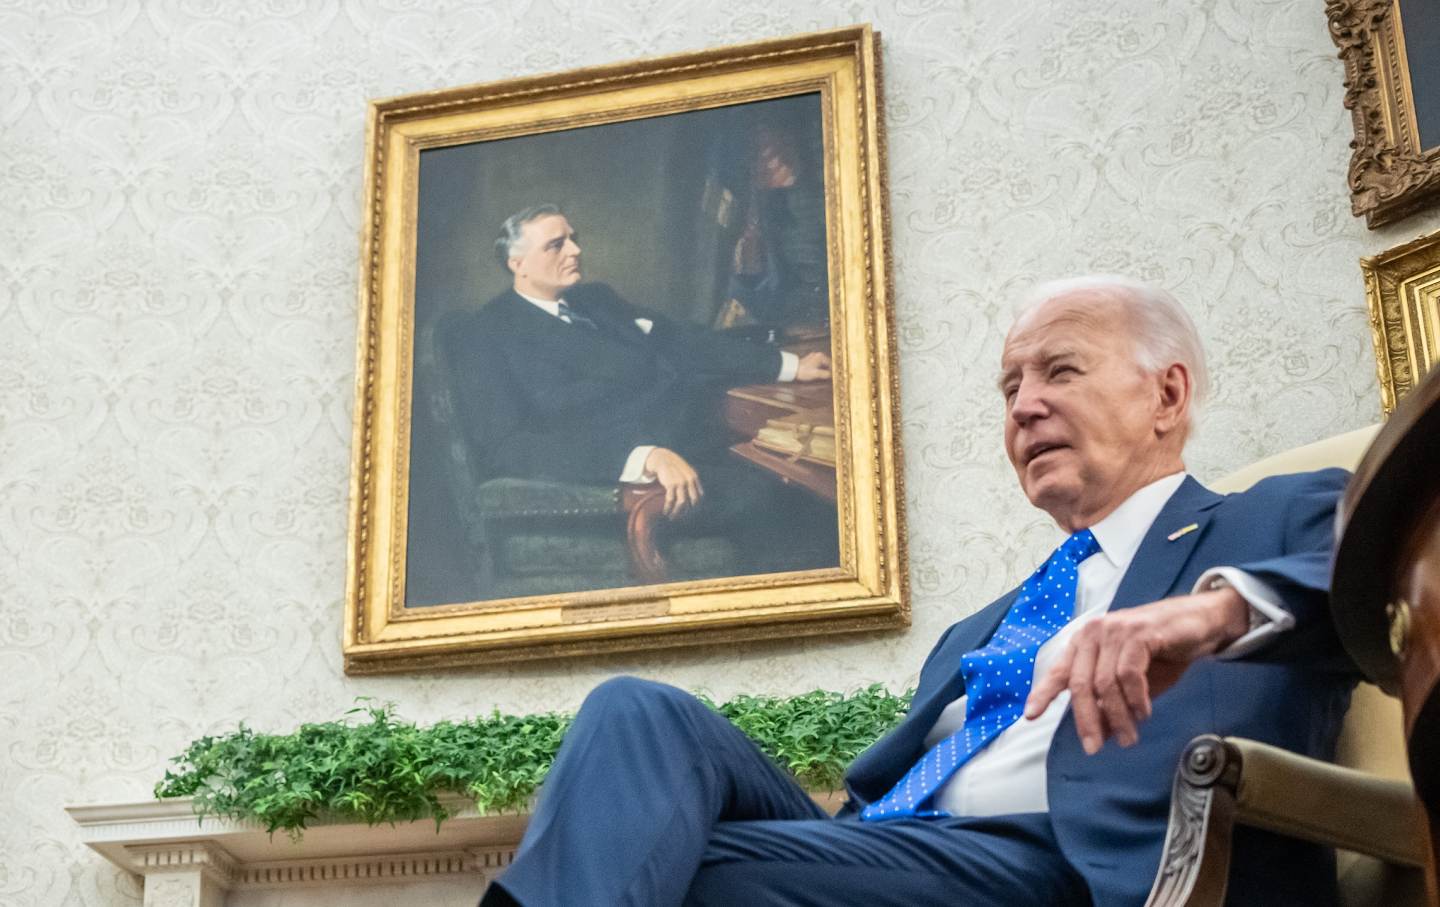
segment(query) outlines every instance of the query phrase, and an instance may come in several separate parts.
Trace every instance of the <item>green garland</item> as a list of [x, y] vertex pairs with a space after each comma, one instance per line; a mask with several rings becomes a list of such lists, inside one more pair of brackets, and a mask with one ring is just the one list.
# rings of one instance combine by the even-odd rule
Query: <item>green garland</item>
[[[499, 713], [463, 722], [441, 722], [425, 729], [396, 718], [392, 705], [367, 705], [351, 710], [344, 720], [305, 725], [289, 735], [260, 734], [243, 725], [230, 735], [200, 738], [189, 745], [155, 788], [156, 798], [193, 797], [198, 814], [258, 820], [271, 832], [283, 830], [297, 837], [307, 823], [322, 817], [373, 824], [433, 818], [437, 825], [450, 815], [440, 796], [463, 792], [483, 811], [518, 810], [525, 807], [547, 772], [571, 718], [558, 712], [514, 717]], [[874, 685], [848, 695], [820, 690], [792, 697], [740, 696], [714, 708], [742, 729], [768, 754], [810, 789], [836, 789], [850, 760], [904, 717], [911, 693], [898, 696]], [[351, 721], [355, 714], [368, 715], [369, 721]]]

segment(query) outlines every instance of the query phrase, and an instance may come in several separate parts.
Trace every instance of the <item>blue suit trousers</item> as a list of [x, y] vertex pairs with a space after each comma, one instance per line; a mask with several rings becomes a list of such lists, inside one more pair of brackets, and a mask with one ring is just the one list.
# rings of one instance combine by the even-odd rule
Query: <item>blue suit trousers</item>
[[1046, 814], [865, 823], [829, 817], [790, 776], [773, 764], [742, 732], [689, 694], [663, 684], [623, 677], [602, 683], [588, 697], [570, 729], [544, 785], [529, 828], [515, 860], [481, 904], [519, 903], [527, 907], [713, 905], [886, 905], [1089, 904], [1085, 881], [1061, 856]]

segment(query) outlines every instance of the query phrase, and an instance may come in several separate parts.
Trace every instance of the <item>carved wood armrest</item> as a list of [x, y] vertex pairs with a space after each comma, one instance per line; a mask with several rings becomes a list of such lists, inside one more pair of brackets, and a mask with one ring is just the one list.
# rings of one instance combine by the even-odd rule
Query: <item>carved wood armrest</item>
[[1243, 739], [1203, 735], [1192, 740], [1184, 752], [1173, 787], [1170, 817], [1161, 864], [1146, 907], [1223, 904], [1228, 880], [1231, 830], [1236, 822], [1327, 845], [1361, 853], [1403, 866], [1423, 866], [1425, 834], [1421, 806], [1411, 785], [1304, 757], [1269, 745]]
[[1398, 865], [1417, 867], [1425, 865], [1424, 842], [1426, 838], [1423, 809], [1412, 784], [1308, 758], [1265, 744], [1240, 738], [1226, 738], [1225, 743], [1239, 752], [1243, 766], [1238, 787], [1236, 822], [1367, 855]]
[[622, 483], [620, 487], [622, 508], [627, 516], [627, 543], [632, 573], [638, 581], [646, 584], [663, 583], [667, 576], [667, 564], [655, 544], [654, 529], [657, 522], [663, 518], [664, 490], [658, 483], [636, 484]]

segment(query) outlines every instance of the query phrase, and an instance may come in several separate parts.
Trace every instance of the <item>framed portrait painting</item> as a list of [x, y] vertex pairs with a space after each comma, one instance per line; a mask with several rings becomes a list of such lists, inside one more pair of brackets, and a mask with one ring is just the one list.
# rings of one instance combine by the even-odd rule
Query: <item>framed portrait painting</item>
[[782, 40], [371, 102], [369, 113], [345, 646], [347, 671], [362, 673], [903, 626], [908, 619], [875, 33], [863, 26]]

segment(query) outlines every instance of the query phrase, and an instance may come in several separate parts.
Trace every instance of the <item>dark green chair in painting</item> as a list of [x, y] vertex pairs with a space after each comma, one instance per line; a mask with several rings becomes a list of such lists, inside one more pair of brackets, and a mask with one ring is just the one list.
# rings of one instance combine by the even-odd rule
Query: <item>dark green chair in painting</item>
[[740, 563], [736, 544], [724, 537], [677, 538], [664, 546], [655, 539], [664, 497], [656, 485], [592, 485], [533, 479], [478, 476], [461, 431], [455, 430], [456, 410], [440, 344], [434, 343], [433, 330], [423, 329], [416, 343], [416, 374], [428, 373], [424, 404], [445, 443], [444, 459], [446, 478], [468, 550], [473, 553], [472, 584], [478, 600], [550, 594], [733, 575]]

